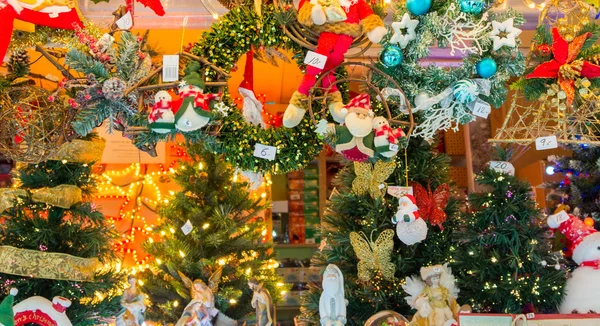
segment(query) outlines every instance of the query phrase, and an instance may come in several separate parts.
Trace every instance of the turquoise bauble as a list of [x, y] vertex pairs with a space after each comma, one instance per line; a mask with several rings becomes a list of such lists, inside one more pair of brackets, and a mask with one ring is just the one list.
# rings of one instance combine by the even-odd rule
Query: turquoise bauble
[[463, 104], [467, 104], [472, 102], [477, 99], [478, 94], [479, 96], [478, 85], [472, 80], [461, 80], [456, 82], [453, 88], [453, 95], [455, 100]]
[[485, 7], [485, 2], [482, 0], [460, 0], [460, 11], [465, 13], [478, 15], [482, 12]]
[[483, 78], [489, 78], [493, 76], [497, 71], [497, 65], [495, 61], [491, 58], [485, 58], [478, 62], [476, 66], [476, 70], [479, 76]]
[[381, 52], [379, 56], [380, 61], [385, 67], [390, 68], [395, 67], [401, 64], [403, 59], [403, 54], [401, 50], [398, 46], [394, 45], [387, 45]]
[[421, 15], [428, 13], [430, 9], [432, 4], [432, 0], [407, 0], [406, 3], [406, 7], [408, 11], [414, 15], [418, 16]]

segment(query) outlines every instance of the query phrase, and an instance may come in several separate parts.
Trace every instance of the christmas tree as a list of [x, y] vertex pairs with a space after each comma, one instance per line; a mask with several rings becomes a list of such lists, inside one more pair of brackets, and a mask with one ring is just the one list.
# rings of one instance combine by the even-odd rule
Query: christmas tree
[[[400, 286], [406, 276], [417, 275], [422, 266], [450, 262], [456, 248], [450, 240], [454, 222], [452, 218], [457, 208], [457, 202], [450, 198], [447, 206], [442, 207], [450, 218], [443, 225], [443, 230], [438, 226], [429, 226], [427, 237], [423, 242], [409, 246], [402, 243], [394, 236], [391, 263], [394, 267], [393, 278], [385, 277], [381, 271], [373, 273], [373, 277], [367, 280], [357, 266], [359, 260], [351, 243], [351, 232], [361, 233], [374, 241], [384, 230], [397, 229], [392, 222], [398, 207], [398, 199], [388, 194], [381, 197], [374, 198], [368, 193], [359, 196], [353, 189], [353, 184], [357, 177], [353, 165], [349, 165], [336, 176], [336, 190], [328, 203], [322, 226], [322, 238], [326, 238], [327, 246], [313, 257], [311, 264], [323, 268], [329, 264], [336, 264], [344, 274], [345, 288], [345, 296], [348, 301], [347, 312], [348, 325], [363, 325], [370, 316], [379, 311], [386, 310], [393, 310], [403, 314], [412, 314], [411, 309], [405, 301], [406, 294]], [[448, 181], [448, 168], [450, 161], [449, 156], [435, 152], [433, 146], [419, 138], [414, 138], [410, 142], [407, 152], [408, 176], [411, 181], [419, 183], [434, 190]], [[311, 284], [309, 292], [303, 299], [303, 318], [314, 323], [319, 322], [319, 299], [322, 291], [321, 284]], [[401, 154], [396, 159], [396, 170], [386, 180], [388, 186], [406, 186], [405, 156]], [[373, 253], [380, 256], [381, 251]]]
[[111, 239], [115, 234], [103, 215], [91, 201], [95, 186], [92, 163], [100, 158], [104, 146], [103, 142], [77, 140], [62, 146], [58, 156], [54, 155], [51, 160], [37, 164], [23, 164], [17, 168], [16, 188], [0, 190], [0, 215], [3, 221], [0, 231], [0, 256], [7, 260], [6, 266], [0, 269], [0, 288], [4, 294], [14, 287], [19, 289], [16, 302], [37, 295], [51, 300], [56, 296], [61, 296], [71, 301], [71, 305], [65, 312], [74, 325], [96, 325], [106, 318], [112, 317], [120, 309], [119, 299], [122, 289], [123, 276], [112, 269], [114, 254], [110, 247]]
[[463, 244], [454, 257], [453, 269], [459, 276], [459, 283], [461, 303], [470, 304], [475, 312], [519, 313], [523, 311], [554, 312], [561, 300], [566, 278], [558, 260], [559, 255], [552, 254], [547, 236], [544, 219], [531, 196], [531, 188], [529, 184], [503, 172], [487, 169], [477, 176], [476, 181], [490, 190], [469, 195], [469, 204], [473, 211], [466, 214], [454, 234]]
[[562, 206], [567, 204], [569, 212], [583, 219], [591, 218], [595, 225], [597, 230], [600, 226], [599, 222], [600, 216], [600, 148], [586, 145], [572, 145], [573, 152], [572, 156], [558, 157], [548, 157], [552, 164], [548, 169], [549, 173], [560, 173], [564, 175], [564, 179], [559, 182], [554, 182], [548, 183], [544, 186], [553, 190], [549, 197], [550, 201], [553, 202], [548, 213], [552, 213], [566, 207]]
[[179, 273], [192, 280], [201, 279], [206, 285], [217, 285], [218, 289], [214, 294], [216, 308], [230, 318], [239, 319], [254, 310], [250, 304], [253, 294], [247, 283], [252, 278], [258, 279], [271, 294], [274, 301], [280, 300], [282, 288], [276, 285], [281, 281], [273, 269], [278, 265], [273, 259], [272, 244], [262, 241], [266, 233], [265, 225], [257, 215], [265, 208], [260, 199], [251, 199], [246, 182], [241, 182], [231, 165], [225, 163], [221, 156], [212, 154], [204, 149], [201, 143], [188, 148], [189, 161], [183, 162], [173, 178], [182, 188], [160, 211], [163, 224], [155, 230], [162, 235], [161, 240], [148, 242], [145, 246], [146, 251], [157, 259], [153, 269], [144, 271], [139, 277], [143, 282], [143, 288], [153, 305], [149, 308], [148, 319], [174, 322], [178, 320], [190, 299], [190, 292]]

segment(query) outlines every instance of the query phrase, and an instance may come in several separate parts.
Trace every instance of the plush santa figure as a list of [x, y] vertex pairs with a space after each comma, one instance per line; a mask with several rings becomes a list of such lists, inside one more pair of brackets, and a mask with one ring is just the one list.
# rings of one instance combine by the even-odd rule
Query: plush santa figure
[[34, 296], [20, 302], [14, 306], [15, 321], [16, 320], [20, 321], [14, 325], [17, 326], [21, 326], [41, 320], [39, 318], [49, 320], [53, 325], [60, 326], [72, 326], [72, 324], [64, 311], [71, 305], [71, 301], [63, 297], [57, 296], [53, 298], [52, 302], [45, 298], [40, 296]]
[[219, 98], [219, 94], [204, 94], [205, 83], [199, 72], [200, 68], [200, 64], [193, 60], [185, 69], [185, 76], [179, 86], [179, 94], [180, 98], [179, 102], [174, 106], [179, 108], [175, 115], [175, 126], [179, 131], [188, 132], [197, 130], [207, 125], [210, 120], [213, 116], [212, 109]]
[[566, 294], [560, 307], [560, 313], [564, 314], [577, 313], [583, 314], [593, 312], [597, 313], [600, 312], [600, 267], [600, 233], [590, 226], [585, 225], [585, 223], [575, 216], [561, 212], [557, 214], [548, 217], [548, 225], [552, 228], [557, 229], [566, 236], [568, 240], [568, 244], [572, 250], [572, 259], [580, 266], [572, 272], [572, 277], [567, 280], [565, 291]]
[[346, 308], [347, 302], [344, 295], [344, 281], [342, 272], [335, 264], [329, 264], [325, 270], [322, 283], [323, 292], [320, 297], [319, 304], [320, 324], [324, 326], [340, 326], [345, 325], [347, 321], [346, 316]]
[[397, 212], [391, 221], [396, 225], [396, 232], [399, 239], [406, 245], [412, 245], [425, 240], [428, 230], [426, 222], [421, 217], [420, 219], [419, 209], [416, 204], [416, 198], [411, 195], [407, 194], [400, 198], [399, 199], [399, 204]]
[[243, 98], [243, 117], [246, 122], [253, 125], [260, 126], [265, 130], [266, 126], [263, 117], [262, 118], [263, 105], [256, 97], [253, 86], [253, 64], [254, 52], [251, 50], [246, 53], [246, 64], [244, 74], [244, 79], [237, 90]]
[[[305, 75], [298, 89], [293, 95], [284, 115], [283, 123], [285, 127], [292, 128], [298, 125], [306, 112], [306, 101], [309, 91], [315, 84], [317, 75], [323, 71], [328, 71], [337, 67], [344, 61], [344, 56], [355, 38], [365, 33], [371, 42], [378, 44], [387, 33], [387, 31], [381, 18], [374, 13], [368, 3], [364, 0], [301, 0], [299, 5], [298, 22], [320, 33], [316, 53], [323, 55], [328, 58], [323, 69], [312, 66], [307, 66]], [[334, 83], [336, 80], [334, 74], [328, 74], [323, 80], [322, 87], [327, 88], [332, 85], [331, 89], [329, 109], [335, 121], [341, 124], [344, 120], [344, 115], [341, 111], [343, 107], [341, 95]]]
[[149, 124], [150, 129], [155, 132], [160, 133], [167, 133], [172, 132], [175, 128], [174, 121], [175, 119], [172, 106], [172, 96], [166, 91], [159, 91], [155, 96], [155, 103], [153, 106], [148, 118]]
[[34, 24], [63, 29], [73, 29], [77, 26], [84, 27], [77, 13], [74, 0], [33, 0], [29, 1], [9, 0], [0, 0], [0, 61], [5, 57], [10, 41], [14, 25], [14, 20], [17, 19]]
[[399, 139], [405, 136], [404, 132], [400, 128], [394, 129], [391, 128], [389, 122], [383, 117], [376, 117], [373, 119], [374, 141], [374, 145], [377, 152], [381, 155], [385, 157], [390, 158], [396, 156], [398, 152], [397, 149], [393, 150], [390, 145], [398, 145]]

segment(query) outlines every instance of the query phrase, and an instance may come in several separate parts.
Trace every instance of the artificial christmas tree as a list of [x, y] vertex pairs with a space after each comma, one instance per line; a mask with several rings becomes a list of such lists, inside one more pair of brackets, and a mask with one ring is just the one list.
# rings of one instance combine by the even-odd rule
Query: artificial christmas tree
[[119, 309], [120, 282], [124, 279], [111, 268], [114, 256], [109, 244], [113, 231], [102, 214], [90, 200], [95, 188], [92, 163], [100, 157], [90, 158], [99, 143], [104, 147], [98, 140], [79, 142], [63, 145], [59, 157], [37, 164], [22, 165], [17, 170], [17, 189], [0, 189], [0, 215], [3, 221], [0, 231], [0, 257], [7, 263], [0, 267], [0, 292], [7, 293], [10, 288], [17, 288], [19, 292], [15, 302], [34, 296], [42, 296], [50, 300], [57, 296], [63, 297], [73, 302], [66, 313], [74, 325], [96, 325], [104, 318], [112, 317]]
[[480, 185], [487, 187], [488, 191], [469, 195], [469, 204], [473, 211], [466, 214], [454, 235], [462, 242], [462, 247], [454, 256], [453, 268], [457, 273], [462, 303], [470, 304], [475, 312], [516, 313], [533, 309], [537, 312], [555, 312], [561, 299], [566, 280], [565, 273], [558, 261], [559, 256], [552, 254], [546, 235], [545, 222], [531, 197], [531, 188], [529, 184], [508, 174], [489, 169], [480, 174], [476, 180]]
[[213, 292], [215, 308], [228, 317], [239, 319], [254, 311], [250, 303], [254, 292], [248, 286], [248, 281], [255, 277], [271, 294], [275, 302], [280, 301], [282, 288], [275, 286], [280, 281], [274, 270], [277, 264], [272, 259], [272, 246], [262, 240], [266, 233], [265, 224], [259, 221], [258, 215], [265, 208], [260, 199], [251, 199], [245, 182], [234, 181], [234, 169], [220, 157], [204, 150], [202, 143], [187, 148], [191, 162], [184, 162], [174, 175], [174, 179], [183, 188], [160, 210], [163, 224], [155, 230], [163, 236], [159, 241], [151, 241], [145, 244], [146, 251], [156, 259], [156, 265], [137, 276], [144, 282], [143, 291], [148, 294], [153, 305], [148, 308], [147, 319], [174, 322], [178, 320], [190, 300], [190, 292], [185, 283], [202, 283], [208, 285]]

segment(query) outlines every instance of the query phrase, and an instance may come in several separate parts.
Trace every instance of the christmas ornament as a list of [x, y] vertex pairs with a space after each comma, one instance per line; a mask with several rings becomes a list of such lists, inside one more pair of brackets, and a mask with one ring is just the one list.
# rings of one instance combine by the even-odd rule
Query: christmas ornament
[[399, 198], [399, 204], [398, 209], [395, 215], [392, 219], [392, 223], [396, 225], [396, 234], [403, 243], [407, 245], [412, 245], [425, 240], [428, 230], [427, 226], [424, 220], [420, 218], [419, 209], [416, 203], [415, 197], [407, 194]]
[[30, 61], [29, 63], [30, 58], [27, 50], [23, 49], [24, 50], [19, 50], [14, 52], [10, 55], [7, 67], [8, 71], [11, 76], [16, 78], [23, 77], [29, 74], [30, 70]]
[[392, 68], [397, 66], [401, 64], [403, 59], [403, 55], [402, 51], [398, 46], [392, 45], [386, 45], [379, 55], [379, 60], [384, 66], [388, 68]]
[[375, 314], [367, 319], [364, 326], [409, 326], [409, 321], [404, 317], [398, 313], [394, 311], [388, 310], [383, 310], [385, 311], [380, 311]]
[[173, 113], [172, 100], [172, 96], [168, 92], [163, 90], [156, 93], [155, 96], [155, 102], [150, 113], [148, 117], [149, 127], [152, 131], [159, 133], [167, 133], [172, 132], [175, 128], [175, 117]]
[[432, 225], [437, 225], [443, 230], [443, 224], [447, 218], [445, 211], [450, 195], [450, 189], [448, 184], [439, 185], [433, 193], [430, 188], [427, 190], [421, 185], [415, 182], [411, 182], [411, 186], [413, 187], [414, 195], [416, 198], [416, 203], [419, 208], [420, 217]]
[[[402, 18], [400, 22], [392, 22], [392, 28], [394, 32], [392, 36], [389, 41], [389, 43], [394, 44], [398, 43], [400, 47], [404, 49], [408, 44], [411, 41], [416, 39], [416, 34], [415, 30], [419, 23], [419, 21], [415, 19], [411, 19], [409, 14], [405, 13]], [[404, 33], [403, 30], [407, 30]]]
[[[404, 132], [400, 128], [392, 129], [387, 119], [380, 117], [375, 117], [373, 120], [374, 139], [374, 143], [375, 149], [381, 156], [389, 158], [396, 156], [398, 152], [399, 139], [406, 136]], [[396, 145], [396, 148], [392, 148], [390, 147]]]
[[409, 12], [417, 16], [425, 14], [430, 10], [432, 4], [432, 0], [407, 0], [406, 3], [406, 7]]
[[565, 296], [559, 310], [563, 314], [569, 314], [575, 312], [583, 314], [600, 311], [600, 298], [593, 294], [600, 293], [600, 254], [600, 232], [598, 232], [592, 227], [586, 225], [578, 218], [561, 211], [559, 214], [549, 216], [547, 222], [550, 228], [557, 229], [567, 237], [567, 244], [569, 248], [573, 253], [572, 257], [573, 261], [579, 265], [571, 274], [571, 276], [567, 281], [565, 289]]
[[345, 325], [347, 320], [346, 311], [346, 307], [347, 301], [344, 295], [344, 278], [340, 269], [335, 264], [329, 264], [323, 274], [322, 287], [323, 291], [319, 300], [319, 307], [320, 323], [322, 326], [335, 325]]
[[242, 108], [244, 119], [247, 123], [265, 128], [266, 126], [262, 116], [263, 109], [263, 105], [256, 97], [253, 85], [253, 63], [254, 53], [251, 49], [246, 55], [246, 64], [244, 74], [244, 79], [238, 88], [238, 91], [243, 99], [243, 108]]
[[395, 266], [391, 261], [391, 257], [394, 244], [393, 238], [394, 236], [394, 231], [390, 229], [386, 229], [378, 236], [377, 241], [369, 240], [364, 233], [350, 232], [350, 241], [354, 251], [358, 258], [358, 278], [363, 281], [370, 281], [375, 273], [380, 272], [383, 278], [387, 280], [393, 280], [395, 271]]
[[131, 275], [128, 278], [129, 288], [125, 289], [120, 302], [122, 307], [123, 307], [116, 317], [116, 326], [138, 326], [145, 325], [144, 320], [144, 314], [146, 310], [146, 307], [144, 303], [144, 295], [137, 287], [137, 280], [135, 276]]
[[14, 298], [18, 293], [18, 289], [14, 288], [10, 288], [9, 295], [4, 298], [0, 304], [0, 325], [5, 326], [15, 326], [13, 307]]
[[[299, 4], [298, 19], [299, 23], [320, 33], [316, 53], [325, 56], [327, 59], [323, 68], [308, 65], [301, 83], [298, 89], [293, 95], [283, 117], [283, 125], [288, 128], [294, 128], [301, 122], [307, 109], [306, 102], [310, 89], [316, 84], [316, 76], [324, 71], [328, 72], [339, 66], [344, 60], [344, 56], [355, 38], [365, 34], [372, 43], [379, 43], [387, 33], [387, 29], [379, 16], [374, 13], [368, 3], [364, 0], [356, 0], [344, 2], [342, 6], [348, 17], [342, 22], [334, 22], [328, 21], [326, 13], [322, 6], [309, 0], [301, 0]], [[329, 105], [330, 111], [340, 110], [343, 105], [341, 101], [342, 97], [335, 84], [336, 80], [334, 74], [330, 73], [323, 80], [322, 88], [331, 88], [331, 99]], [[335, 112], [334, 116], [339, 114]]]
[[105, 98], [112, 101], [116, 101], [123, 98], [126, 87], [125, 83], [121, 79], [114, 77], [107, 80], [103, 83], [102, 90]]
[[[455, 283], [455, 279], [450, 268], [445, 264], [426, 267], [421, 267], [420, 272], [421, 280], [417, 276], [407, 277], [405, 283], [402, 287], [409, 295], [405, 299], [411, 308], [416, 309], [417, 313], [412, 317], [411, 324], [426, 326], [458, 325], [457, 319], [459, 310], [462, 310], [456, 301], [459, 291]], [[430, 317], [436, 316], [435, 320]]]
[[493, 42], [493, 50], [497, 51], [504, 46], [512, 48], [516, 47], [516, 43], [517, 37], [521, 34], [522, 30], [514, 27], [514, 18], [510, 18], [502, 22], [492, 21], [492, 31], [489, 35]]
[[391, 175], [394, 172], [396, 165], [394, 161], [385, 162], [383, 161], [377, 161], [374, 166], [370, 163], [364, 163], [354, 162], [354, 168], [356, 176], [352, 183], [352, 189], [358, 196], [363, 196], [369, 193], [372, 198], [375, 199], [383, 197], [387, 190], [387, 185], [385, 182]]
[[476, 70], [479, 76], [483, 78], [489, 78], [493, 76], [497, 71], [497, 65], [495, 61], [491, 58], [485, 58], [478, 62], [476, 66]]
[[460, 103], [465, 104], [470, 103], [476, 100], [479, 94], [479, 87], [475, 81], [468, 79], [464, 79], [466, 80], [461, 80], [457, 82], [453, 87], [453, 93], [454, 99]]
[[550, 61], [540, 64], [531, 74], [527, 75], [527, 79], [534, 78], [551, 78], [556, 79], [561, 89], [565, 92], [568, 106], [572, 105], [575, 95], [575, 79], [580, 77], [587, 78], [595, 78], [600, 77], [600, 66], [591, 63], [577, 58], [585, 41], [593, 35], [590, 33], [585, 33], [576, 37], [570, 44], [562, 37], [557, 28], [552, 28], [553, 41], [552, 48], [553, 57]]
[[482, 12], [485, 7], [485, 2], [482, 0], [460, 0], [460, 11], [465, 13], [478, 15]]
[[28, 325], [31, 323], [43, 326], [71, 326], [72, 324], [67, 316], [65, 312], [71, 305], [71, 301], [67, 298], [56, 296], [51, 301], [41, 296], [33, 296], [20, 302], [13, 307], [14, 312], [15, 326], [21, 326]]
[[266, 326], [277, 325], [275, 318], [275, 306], [271, 296], [269, 292], [263, 285], [264, 284], [260, 282], [255, 278], [253, 278], [248, 281], [248, 285], [253, 292], [253, 295], [251, 303], [252, 307], [255, 308], [256, 314], [256, 326]]
[[546, 44], [541, 44], [537, 46], [537, 50], [540, 55], [544, 56], [548, 56], [552, 54], [552, 48], [550, 45]]

